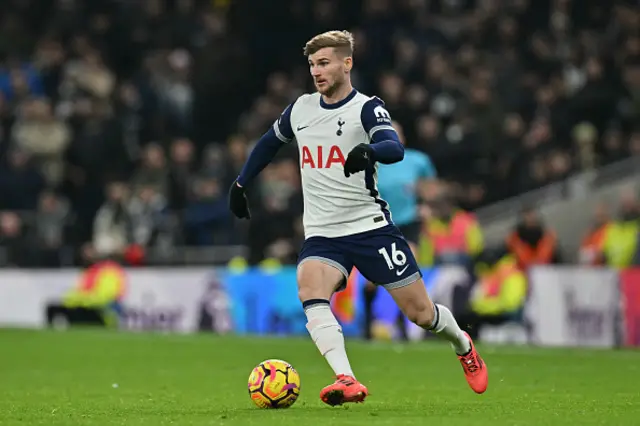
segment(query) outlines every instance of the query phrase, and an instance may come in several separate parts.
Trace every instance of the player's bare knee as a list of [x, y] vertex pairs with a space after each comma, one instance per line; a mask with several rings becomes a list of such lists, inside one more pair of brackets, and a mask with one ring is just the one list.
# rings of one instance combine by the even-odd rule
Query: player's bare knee
[[406, 286], [399, 287], [388, 290], [405, 316], [414, 323], [423, 328], [431, 326], [435, 316], [434, 306], [426, 290], [424, 283], [421, 278]]
[[299, 267], [297, 275], [298, 287], [298, 295], [301, 302], [313, 299], [327, 299], [326, 291], [324, 291], [321, 281], [322, 277], [319, 273], [314, 274], [307, 265]]
[[332, 266], [315, 260], [311, 260], [300, 265], [297, 272], [298, 290], [298, 294], [299, 298], [302, 302], [313, 299], [318, 299], [329, 300], [343, 278], [343, 274], [339, 270]]
[[326, 292], [323, 292], [322, 289], [315, 288], [312, 286], [307, 284], [299, 283], [298, 290], [298, 296], [300, 301], [303, 302], [314, 299], [328, 299]]
[[433, 322], [435, 315], [433, 304], [429, 300], [425, 301], [413, 301], [406, 309], [405, 314], [410, 321], [421, 327], [429, 327]]

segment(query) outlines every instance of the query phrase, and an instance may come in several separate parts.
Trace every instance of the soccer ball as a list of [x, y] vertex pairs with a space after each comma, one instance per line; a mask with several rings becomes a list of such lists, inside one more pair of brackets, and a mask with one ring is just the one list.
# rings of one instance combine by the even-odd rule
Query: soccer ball
[[253, 402], [260, 408], [287, 408], [294, 404], [299, 396], [300, 390], [300, 377], [296, 370], [288, 363], [284, 361], [275, 359], [269, 359], [261, 363], [252, 370], [248, 382], [248, 388], [249, 394]]

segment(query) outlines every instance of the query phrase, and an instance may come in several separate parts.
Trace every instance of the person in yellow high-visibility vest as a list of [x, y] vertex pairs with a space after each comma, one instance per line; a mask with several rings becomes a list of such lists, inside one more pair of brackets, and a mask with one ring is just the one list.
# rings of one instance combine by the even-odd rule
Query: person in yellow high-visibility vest
[[115, 326], [118, 322], [119, 314], [121, 310], [121, 302], [126, 292], [126, 274], [122, 266], [115, 262], [111, 261], [102, 261], [93, 265], [82, 273], [76, 287], [69, 292], [65, 297], [63, 303], [66, 308], [93, 308], [101, 311], [104, 320], [107, 325]]
[[525, 273], [519, 268], [516, 258], [503, 248], [499, 248], [486, 251], [480, 256], [476, 265], [476, 274], [478, 279], [469, 296], [469, 309], [466, 314], [460, 316], [458, 321], [468, 327], [468, 331], [472, 338], [477, 337], [479, 329], [483, 324], [500, 324], [511, 321], [518, 321], [525, 302], [527, 291], [527, 281]]
[[603, 255], [607, 266], [619, 269], [631, 266], [633, 263], [634, 256], [638, 248], [638, 234], [640, 231], [640, 204], [637, 199], [635, 192], [631, 190], [627, 190], [621, 194], [618, 218], [607, 227], [604, 238], [603, 251]]

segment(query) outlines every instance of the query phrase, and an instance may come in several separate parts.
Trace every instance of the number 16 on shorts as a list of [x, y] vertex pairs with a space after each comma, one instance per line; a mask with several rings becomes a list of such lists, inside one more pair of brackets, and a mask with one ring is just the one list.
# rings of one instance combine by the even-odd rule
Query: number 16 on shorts
[[400, 267], [405, 265], [407, 261], [407, 257], [405, 253], [401, 250], [397, 249], [396, 242], [392, 242], [391, 247], [390, 246], [391, 252], [390, 254], [386, 247], [381, 247], [378, 251], [383, 257], [389, 269], [389, 270], [393, 270], [396, 266]]

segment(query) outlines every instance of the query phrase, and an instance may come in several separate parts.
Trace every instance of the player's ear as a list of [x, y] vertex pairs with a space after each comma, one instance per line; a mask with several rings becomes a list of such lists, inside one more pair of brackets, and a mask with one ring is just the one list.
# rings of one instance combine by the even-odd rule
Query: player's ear
[[348, 56], [344, 58], [344, 66], [345, 72], [350, 72], [353, 66], [353, 58], [350, 56]]

